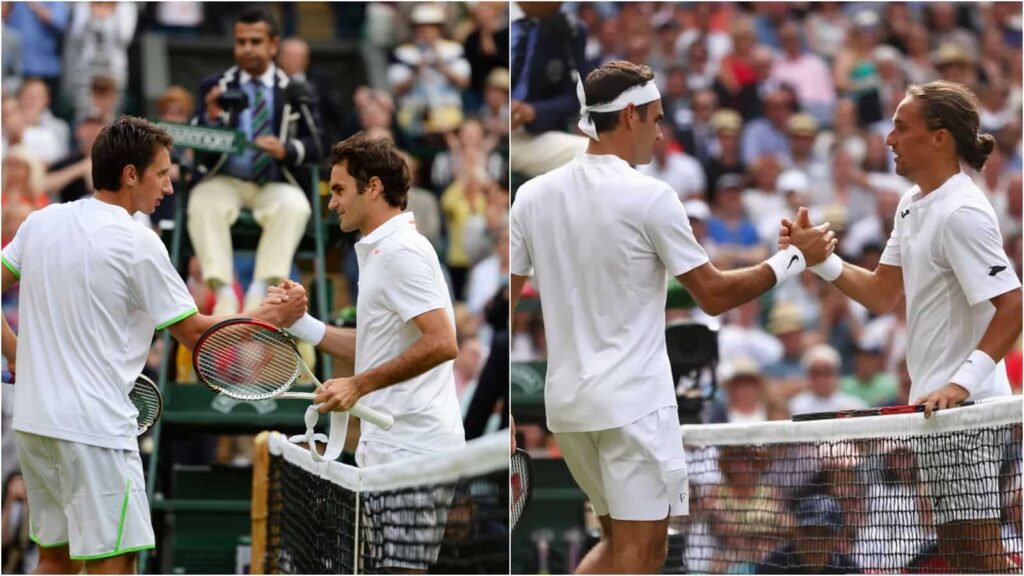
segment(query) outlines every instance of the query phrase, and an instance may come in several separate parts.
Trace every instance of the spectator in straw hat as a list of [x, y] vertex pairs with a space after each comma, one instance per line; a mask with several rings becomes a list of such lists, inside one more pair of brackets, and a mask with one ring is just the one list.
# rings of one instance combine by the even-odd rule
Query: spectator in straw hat
[[714, 201], [716, 184], [723, 175], [729, 173], [743, 175], [746, 171], [746, 165], [742, 158], [740, 143], [740, 137], [742, 133], [743, 123], [741, 116], [733, 110], [725, 109], [715, 112], [711, 118], [711, 124], [715, 133], [715, 140], [709, 150], [708, 159], [702, 162], [708, 184], [708, 202]]
[[507, 68], [494, 68], [487, 77], [484, 90], [484, 103], [480, 110], [480, 117], [488, 133], [502, 137], [499, 141], [499, 147], [507, 147], [507, 138], [503, 138], [509, 133], [510, 110], [509, 105], [510, 75]]
[[781, 379], [802, 378], [804, 371], [801, 361], [805, 350], [804, 342], [806, 330], [799, 307], [789, 302], [779, 302], [774, 305], [770, 314], [768, 326], [770, 332], [779, 339], [783, 347], [783, 356], [778, 362], [764, 367], [764, 374], [775, 379]]
[[802, 360], [808, 383], [807, 390], [796, 395], [789, 402], [789, 410], [791, 414], [837, 411], [851, 409], [866, 408], [867, 404], [859, 398], [839, 390], [839, 374], [841, 363], [840, 355], [834, 348], [826, 344], [818, 344], [805, 351]]

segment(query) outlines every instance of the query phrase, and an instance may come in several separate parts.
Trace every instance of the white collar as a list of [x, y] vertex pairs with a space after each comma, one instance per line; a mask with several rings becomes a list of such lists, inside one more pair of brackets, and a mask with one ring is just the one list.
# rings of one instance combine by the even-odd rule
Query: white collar
[[[272, 62], [267, 68], [263, 74], [258, 77], [259, 82], [268, 88], [273, 88], [276, 69], [275, 65]], [[240, 86], [245, 86], [254, 78], [251, 74], [244, 70], [240, 69], [239, 82]]]
[[379, 226], [369, 234], [359, 240], [357, 244], [375, 244], [384, 238], [406, 226], [410, 226], [416, 230], [416, 226], [413, 211], [407, 211], [394, 216]]

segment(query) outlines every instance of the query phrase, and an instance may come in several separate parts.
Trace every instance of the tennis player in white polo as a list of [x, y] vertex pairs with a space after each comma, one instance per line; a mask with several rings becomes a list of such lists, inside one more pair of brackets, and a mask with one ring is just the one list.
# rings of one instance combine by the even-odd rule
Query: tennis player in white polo
[[[371, 139], [360, 133], [334, 146], [331, 155], [331, 198], [328, 207], [338, 213], [342, 232], [359, 231], [363, 236], [355, 245], [359, 268], [356, 329], [327, 326], [307, 314], [288, 331], [335, 357], [354, 364], [354, 377], [327, 380], [315, 396], [321, 412], [350, 409], [357, 402], [394, 416], [394, 426], [388, 431], [363, 422], [355, 460], [362, 467], [386, 464], [417, 455], [462, 447], [466, 444], [461, 415], [456, 395], [452, 362], [458, 353], [453, 307], [437, 254], [428, 240], [417, 231], [413, 213], [406, 210], [410, 176], [408, 166], [390, 139]], [[439, 540], [433, 526], [443, 529], [447, 515], [440, 512], [434, 516], [419, 514], [415, 530], [423, 530], [423, 550], [415, 551], [413, 545], [403, 545], [399, 556], [386, 549], [381, 560], [386, 567], [423, 572], [437, 559]], [[268, 301], [276, 302], [275, 298], [299, 286], [286, 285], [286, 289], [268, 289]]]
[[[189, 347], [217, 320], [200, 314], [156, 233], [131, 218], [134, 212], [152, 213], [166, 195], [173, 193], [169, 177], [171, 137], [158, 127], [138, 118], [124, 117], [101, 130], [91, 151], [96, 197], [47, 207], [31, 214], [2, 253], [2, 283], [4, 292], [20, 281], [19, 336], [15, 343], [18, 369], [13, 428], [29, 501], [31, 538], [41, 547], [38, 573], [78, 573], [84, 565], [89, 573], [134, 573], [136, 551], [155, 547], [137, 439], [137, 413], [127, 392], [144, 365], [154, 329], [169, 328], [178, 341]], [[285, 306], [264, 306], [250, 315], [279, 325], [294, 322], [305, 310], [305, 297], [299, 294]]]
[[[835, 254], [813, 270], [878, 315], [890, 312], [905, 292], [907, 311], [907, 367], [913, 381], [909, 398], [925, 406], [925, 416], [966, 400], [978, 400], [1011, 394], [1003, 358], [1022, 332], [1021, 284], [1003, 248], [997, 216], [985, 195], [964, 172], [962, 165], [980, 171], [994, 145], [993, 136], [979, 133], [979, 99], [962, 84], [939, 81], [909, 88], [894, 116], [894, 127], [885, 141], [895, 153], [895, 171], [916, 184], [901, 197], [891, 234], [877, 268], [872, 272], [844, 262]], [[975, 571], [994, 573], [1017, 569], [1006, 557], [1000, 535], [999, 469], [1001, 458], [999, 446], [963, 445], [971, 439], [958, 436], [956, 445], [941, 453], [919, 454], [932, 493], [940, 551], [956, 572]], [[804, 218], [795, 223], [784, 221], [780, 234], [780, 247], [787, 246], [791, 234], [811, 224]]]
[[682, 204], [669, 185], [636, 171], [634, 165], [649, 163], [664, 111], [650, 68], [620, 61], [607, 63], [591, 73], [577, 89], [581, 107], [580, 129], [591, 138], [586, 152], [566, 165], [523, 184], [512, 205], [510, 224], [513, 310], [530, 275], [540, 294], [548, 347], [545, 399], [548, 427], [553, 431], [574, 479], [588, 495], [603, 527], [602, 539], [584, 558], [577, 571], [581, 573], [654, 573], [665, 561], [668, 516], [688, 513], [687, 474], [665, 337], [665, 303], [668, 275], [678, 277], [704, 311], [715, 315], [751, 299], [804, 270], [805, 258], [815, 265], [834, 250], [834, 235], [824, 227], [801, 230], [793, 245], [754, 267], [728, 272], [717, 271], [695, 239]]

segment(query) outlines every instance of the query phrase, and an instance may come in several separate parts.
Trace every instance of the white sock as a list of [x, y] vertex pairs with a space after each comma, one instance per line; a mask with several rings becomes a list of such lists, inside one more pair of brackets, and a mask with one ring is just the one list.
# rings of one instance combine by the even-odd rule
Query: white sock
[[266, 295], [267, 286], [266, 281], [254, 279], [250, 285], [247, 291], [247, 297], [257, 297], [261, 298]]

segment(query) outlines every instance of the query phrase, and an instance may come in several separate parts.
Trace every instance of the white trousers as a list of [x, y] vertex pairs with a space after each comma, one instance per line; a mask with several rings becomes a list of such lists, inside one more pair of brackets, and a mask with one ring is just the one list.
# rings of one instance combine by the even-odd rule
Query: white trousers
[[290, 184], [273, 181], [262, 186], [230, 176], [216, 175], [201, 182], [191, 191], [187, 213], [189, 235], [207, 281], [214, 280], [230, 285], [233, 281], [232, 248], [230, 228], [237, 220], [243, 208], [251, 208], [255, 221], [263, 228], [256, 254], [254, 278], [265, 281], [288, 278], [295, 252], [305, 232], [311, 213], [310, 201], [302, 190]]

